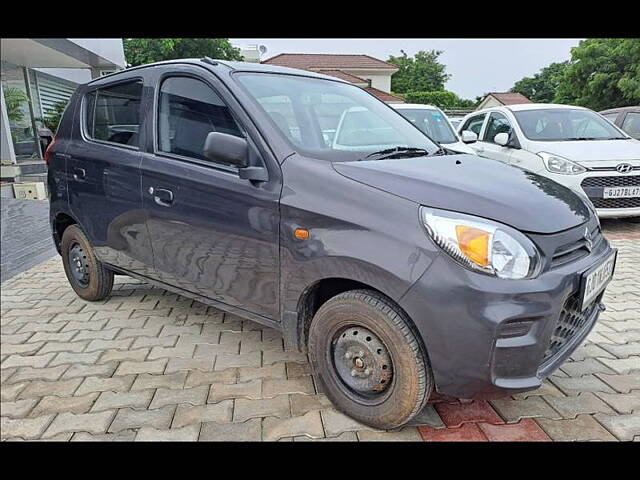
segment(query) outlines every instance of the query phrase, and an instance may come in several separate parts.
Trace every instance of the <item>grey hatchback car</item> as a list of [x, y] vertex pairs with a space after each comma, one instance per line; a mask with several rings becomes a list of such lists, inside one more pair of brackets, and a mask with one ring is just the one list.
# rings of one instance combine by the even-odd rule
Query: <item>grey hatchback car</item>
[[219, 61], [206, 58], [170, 61], [127, 69], [81, 85], [70, 101], [47, 155], [51, 229], [71, 286], [81, 298], [95, 302], [110, 295], [115, 274], [125, 274], [282, 331], [285, 347], [308, 353], [317, 385], [341, 411], [364, 423], [379, 428], [399, 427], [418, 414], [433, 394], [461, 398], [485, 398], [535, 389], [588, 335], [602, 309], [603, 292], [613, 273], [617, 253], [602, 235], [598, 219], [591, 207], [572, 191], [544, 177], [496, 161], [451, 152], [439, 146], [398, 113], [357, 86], [324, 75], [268, 65]]

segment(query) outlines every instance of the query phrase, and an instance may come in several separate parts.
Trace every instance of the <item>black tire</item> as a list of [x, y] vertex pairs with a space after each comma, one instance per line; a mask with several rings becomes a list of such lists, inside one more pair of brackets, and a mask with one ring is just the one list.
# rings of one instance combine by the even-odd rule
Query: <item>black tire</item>
[[[67, 279], [78, 296], [89, 301], [98, 301], [107, 297], [112, 292], [114, 277], [113, 272], [106, 268], [96, 257], [87, 237], [77, 225], [71, 225], [64, 231], [61, 242], [61, 250], [63, 263]], [[72, 267], [70, 260], [76, 258], [83, 265], [77, 265], [86, 273], [82, 279], [78, 278], [78, 270], [74, 268], [76, 264]]]
[[[368, 290], [352, 290], [335, 296], [322, 305], [314, 316], [310, 327], [308, 349], [314, 375], [321, 388], [337, 409], [366, 425], [381, 429], [392, 429], [405, 424], [423, 409], [433, 390], [433, 378], [426, 351], [411, 322], [400, 308], [381, 294]], [[353, 361], [353, 369], [348, 376], [344, 374], [345, 368], [350, 369]], [[365, 375], [370, 365], [373, 372]], [[391, 364], [385, 367], [390, 359]]]

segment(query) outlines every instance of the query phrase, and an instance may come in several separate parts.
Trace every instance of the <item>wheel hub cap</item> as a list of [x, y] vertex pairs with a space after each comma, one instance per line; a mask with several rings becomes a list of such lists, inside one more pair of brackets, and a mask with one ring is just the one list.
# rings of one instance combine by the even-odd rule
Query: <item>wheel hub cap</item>
[[359, 327], [352, 327], [340, 332], [334, 341], [334, 363], [339, 377], [345, 385], [359, 394], [368, 395], [374, 395], [386, 390], [391, 382], [393, 371], [390, 356], [385, 346], [375, 334], [367, 329]]
[[69, 269], [74, 279], [80, 286], [85, 287], [89, 284], [89, 266], [86, 253], [80, 245], [76, 242], [69, 251]]

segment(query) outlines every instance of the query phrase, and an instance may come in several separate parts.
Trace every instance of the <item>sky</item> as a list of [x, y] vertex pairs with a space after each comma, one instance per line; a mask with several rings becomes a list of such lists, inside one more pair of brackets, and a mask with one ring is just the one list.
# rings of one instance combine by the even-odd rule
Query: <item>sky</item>
[[578, 45], [580, 39], [383, 39], [284, 39], [268, 38], [240, 39], [230, 38], [231, 43], [236, 46], [265, 45], [268, 51], [261, 57], [264, 60], [280, 53], [322, 53], [367, 54], [386, 61], [390, 55], [399, 56], [401, 49], [411, 56], [421, 50], [443, 50], [439, 60], [447, 66], [447, 72], [452, 75], [444, 88], [470, 100], [489, 92], [503, 92], [509, 90], [515, 82], [526, 76], [531, 76], [550, 63], [563, 61], [570, 58], [570, 48]]

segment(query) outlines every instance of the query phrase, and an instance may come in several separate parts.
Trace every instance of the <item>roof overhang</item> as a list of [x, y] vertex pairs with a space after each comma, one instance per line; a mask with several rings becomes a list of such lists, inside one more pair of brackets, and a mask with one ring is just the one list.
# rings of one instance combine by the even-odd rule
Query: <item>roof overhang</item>
[[1, 43], [1, 60], [17, 65], [32, 68], [98, 68], [111, 69], [124, 67], [124, 65], [119, 65], [74, 42], [70, 39], [61, 38], [41, 39], [28, 39], [2, 38]]

